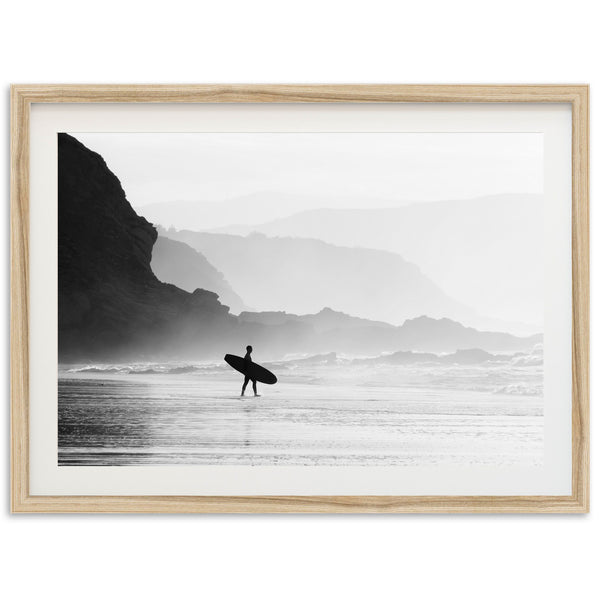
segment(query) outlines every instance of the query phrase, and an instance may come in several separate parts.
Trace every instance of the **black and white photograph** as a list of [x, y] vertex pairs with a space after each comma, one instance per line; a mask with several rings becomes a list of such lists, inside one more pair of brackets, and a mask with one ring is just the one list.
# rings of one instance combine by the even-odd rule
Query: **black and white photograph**
[[58, 462], [59, 466], [217, 465], [272, 466], [542, 466], [544, 458], [544, 153], [543, 136], [535, 132], [102, 133], [64, 132], [58, 134]]
[[600, 411], [592, 405], [598, 388], [600, 214], [590, 194], [600, 177], [592, 140], [600, 140], [597, 5], [589, 0], [555, 3], [536, 0], [425, 2], [254, 1], [146, 3], [110, 0], [99, 3], [35, 0], [3, 4], [2, 66], [4, 221], [4, 425], [3, 596], [11, 600], [330, 600], [592, 600], [598, 585], [599, 502], [593, 487], [600, 475]]

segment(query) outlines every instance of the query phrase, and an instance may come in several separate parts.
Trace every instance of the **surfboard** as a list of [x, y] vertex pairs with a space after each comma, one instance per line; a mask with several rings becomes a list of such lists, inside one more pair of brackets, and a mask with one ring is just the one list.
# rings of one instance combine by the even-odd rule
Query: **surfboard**
[[271, 372], [257, 363], [251, 362], [247, 373], [246, 368], [246, 363], [243, 358], [235, 355], [226, 354], [224, 359], [232, 368], [245, 375], [248, 375], [250, 378], [262, 383], [271, 385], [277, 383], [277, 377]]

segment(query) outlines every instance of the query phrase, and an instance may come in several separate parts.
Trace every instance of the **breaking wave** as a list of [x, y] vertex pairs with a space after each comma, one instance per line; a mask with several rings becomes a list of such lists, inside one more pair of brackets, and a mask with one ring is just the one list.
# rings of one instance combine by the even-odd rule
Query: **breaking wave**
[[543, 385], [529, 385], [522, 383], [514, 383], [498, 387], [494, 390], [493, 394], [504, 394], [520, 396], [543, 396]]
[[74, 373], [122, 374], [121, 375], [134, 374], [153, 375], [151, 374], [162, 375], [187, 374], [225, 368], [224, 366], [213, 364], [202, 364], [204, 365], [192, 364], [177, 365], [171, 364], [147, 364], [117, 365], [88, 365], [69, 368], [66, 372]]

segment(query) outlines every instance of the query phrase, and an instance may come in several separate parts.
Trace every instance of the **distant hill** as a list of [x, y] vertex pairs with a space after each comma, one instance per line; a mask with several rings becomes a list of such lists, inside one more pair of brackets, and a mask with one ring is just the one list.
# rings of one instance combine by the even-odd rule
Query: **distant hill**
[[183, 243], [159, 236], [153, 246], [151, 268], [160, 281], [173, 284], [182, 289], [191, 292], [199, 288], [215, 292], [219, 297], [219, 301], [230, 308], [231, 312], [237, 314], [247, 308], [240, 297], [233, 290], [222, 274], [199, 252]]
[[306, 314], [301, 316], [288, 313], [284, 311], [252, 312], [242, 312], [239, 316], [240, 320], [247, 322], [260, 323], [266, 325], [280, 325], [291, 320], [298, 321], [308, 324], [316, 331], [320, 333], [340, 329], [350, 329], [368, 327], [366, 328], [393, 329], [395, 328], [388, 323], [355, 317], [326, 307], [317, 313], [313, 314]]
[[[524, 332], [539, 329], [543, 322], [543, 213], [544, 199], [542, 195], [510, 194], [469, 199], [411, 204], [395, 208], [376, 209], [327, 209], [309, 210], [258, 225], [224, 227], [215, 232], [242, 235], [258, 232], [270, 236], [313, 238], [337, 245], [362, 247], [396, 252], [405, 259], [416, 264], [450, 296], [465, 304], [473, 307], [481, 314], [511, 323], [511, 330]], [[523, 327], [522, 323], [532, 323], [534, 327]]]
[[445, 352], [468, 351], [472, 353], [474, 348], [482, 352], [512, 352], [529, 350], [537, 344], [543, 343], [543, 337], [540, 333], [529, 336], [517, 336], [501, 332], [479, 331], [446, 318], [434, 319], [424, 316], [407, 320], [400, 326], [358, 318], [326, 308], [315, 314], [299, 315], [282, 312], [243, 312], [238, 316], [241, 322], [283, 327], [292, 322], [310, 327], [315, 333], [307, 338], [310, 348], [306, 351], [315, 352], [343, 352], [360, 355], [373, 355], [385, 352], [402, 351]]
[[425, 314], [435, 317], [447, 316], [461, 320], [475, 314], [472, 310], [448, 296], [416, 266], [394, 253], [370, 249], [342, 247], [311, 239], [270, 238], [260, 234], [253, 234], [246, 237], [188, 231], [161, 230], [161, 234], [187, 244], [202, 253], [224, 276], [245, 301], [258, 311], [273, 311], [284, 310], [298, 314], [315, 313], [325, 306], [359, 317], [396, 324], [402, 323], [405, 319]]
[[140, 206], [137, 210], [149, 221], [166, 228], [173, 227], [180, 229], [204, 230], [228, 225], [233, 222], [258, 223], [291, 215], [297, 212], [298, 207], [304, 205], [304, 197], [297, 195], [266, 190], [220, 201], [167, 200]]

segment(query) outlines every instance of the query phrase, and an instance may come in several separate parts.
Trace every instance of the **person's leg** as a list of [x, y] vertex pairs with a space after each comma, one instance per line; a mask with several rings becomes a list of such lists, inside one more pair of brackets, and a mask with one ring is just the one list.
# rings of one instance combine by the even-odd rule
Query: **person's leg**
[[245, 376], [245, 377], [242, 389], [241, 395], [244, 396], [245, 390], [250, 380], [251, 379], [247, 376]]
[[255, 396], [257, 396], [257, 383], [256, 379], [253, 379], [253, 391]]

